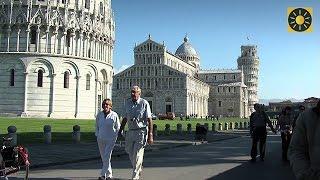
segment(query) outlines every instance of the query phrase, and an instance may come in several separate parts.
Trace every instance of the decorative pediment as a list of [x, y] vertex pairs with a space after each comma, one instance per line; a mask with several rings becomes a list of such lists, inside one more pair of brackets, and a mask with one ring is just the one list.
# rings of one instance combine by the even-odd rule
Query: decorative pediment
[[79, 18], [78, 18], [76, 13], [74, 12], [70, 12], [68, 18], [69, 16], [68, 21], [68, 25], [67, 25], [69, 29], [78, 29], [80, 28], [79, 23]]
[[13, 23], [22, 24], [27, 22], [28, 21], [27, 17], [27, 13], [23, 8], [22, 9], [21, 2], [16, 6], [15, 6], [13, 11], [16, 13], [13, 13], [13, 17], [12, 19]]
[[46, 23], [46, 19], [42, 9], [40, 5], [39, 7], [35, 13], [32, 17], [31, 19], [31, 23], [36, 24], [44, 24]]
[[156, 42], [152, 40], [151, 39], [150, 35], [149, 34], [149, 39], [142, 43], [138, 45], [134, 48], [135, 53], [136, 52], [151, 51], [151, 50], [155, 51], [159, 50], [163, 50], [164, 46], [163, 45]]
[[51, 15], [49, 16], [51, 16], [49, 24], [53, 26], [53, 25], [56, 26], [64, 26], [64, 22], [63, 17], [58, 10], [53, 10], [52, 12], [51, 10]]
[[83, 22], [83, 26], [82, 27], [84, 31], [91, 32], [92, 30], [93, 24], [91, 19], [89, 15], [90, 14], [86, 14], [84, 17]]

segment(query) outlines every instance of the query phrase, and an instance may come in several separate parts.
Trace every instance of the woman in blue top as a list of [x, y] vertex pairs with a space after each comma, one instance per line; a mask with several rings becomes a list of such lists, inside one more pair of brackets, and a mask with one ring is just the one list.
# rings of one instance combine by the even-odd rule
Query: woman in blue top
[[119, 118], [116, 112], [112, 111], [112, 102], [110, 99], [107, 99], [103, 100], [102, 105], [103, 111], [102, 111], [97, 114], [96, 121], [96, 128], [95, 135], [96, 135], [100, 153], [103, 165], [101, 171], [101, 175], [98, 180], [107, 179], [112, 179], [111, 157], [114, 146], [117, 139], [118, 132], [120, 127], [120, 123]]

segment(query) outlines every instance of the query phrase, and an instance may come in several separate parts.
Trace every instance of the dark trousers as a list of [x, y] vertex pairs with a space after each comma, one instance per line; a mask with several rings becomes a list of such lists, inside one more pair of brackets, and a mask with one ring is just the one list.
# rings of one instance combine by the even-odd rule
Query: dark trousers
[[284, 160], [288, 160], [287, 157], [288, 148], [290, 143], [292, 134], [288, 133], [283, 133], [282, 131], [281, 135], [282, 141], [282, 159]]
[[265, 156], [265, 147], [267, 134], [266, 127], [257, 127], [255, 128], [254, 128], [252, 136], [252, 142], [251, 155], [252, 159], [255, 159], [257, 155], [257, 145], [259, 141], [260, 158], [261, 156], [262, 160]]

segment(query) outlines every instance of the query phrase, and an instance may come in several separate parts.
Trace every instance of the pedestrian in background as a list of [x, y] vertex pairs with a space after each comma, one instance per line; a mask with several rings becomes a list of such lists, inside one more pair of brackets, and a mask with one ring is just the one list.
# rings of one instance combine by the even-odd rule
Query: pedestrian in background
[[285, 162], [289, 161], [288, 160], [287, 155], [289, 144], [291, 140], [293, 126], [294, 120], [292, 113], [292, 109], [290, 106], [286, 106], [280, 115], [278, 120], [277, 123], [277, 129], [279, 129], [281, 133], [282, 145], [282, 160]]
[[112, 111], [112, 101], [109, 99], [104, 99], [102, 103], [102, 108], [103, 110], [97, 114], [96, 121], [96, 127], [95, 134], [97, 138], [98, 145], [100, 154], [102, 161], [103, 166], [102, 167], [99, 179], [100, 180], [110, 179], [114, 176], [112, 175], [111, 158], [112, 152], [115, 145], [120, 127], [120, 123], [118, 115], [116, 112]]
[[319, 100], [316, 107], [306, 110], [300, 114], [296, 122], [296, 126], [292, 136], [291, 142], [289, 146], [289, 150], [288, 153], [291, 166], [293, 171], [295, 175], [298, 180], [320, 180], [320, 100]]
[[299, 112], [295, 115], [293, 123], [293, 130], [295, 127], [295, 125], [298, 118], [300, 114], [304, 111], [305, 111], [305, 106], [301, 105], [299, 105]]
[[274, 133], [276, 133], [275, 129], [274, 129], [270, 120], [268, 116], [263, 109], [263, 108], [260, 104], [256, 103], [254, 106], [255, 112], [252, 113], [250, 117], [250, 132], [252, 139], [251, 158], [251, 162], [255, 162], [256, 161], [257, 151], [257, 145], [259, 141], [260, 159], [262, 161], [264, 161], [265, 156], [265, 152], [267, 133], [266, 127], [267, 123], [268, 125]]

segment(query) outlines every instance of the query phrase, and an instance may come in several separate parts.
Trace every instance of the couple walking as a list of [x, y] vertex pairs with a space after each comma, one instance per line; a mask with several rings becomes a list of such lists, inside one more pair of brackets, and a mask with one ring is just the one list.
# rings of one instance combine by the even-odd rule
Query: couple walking
[[125, 112], [124, 117], [121, 124], [118, 116], [116, 112], [112, 111], [112, 101], [109, 99], [105, 99], [102, 103], [103, 111], [99, 112], [96, 118], [96, 128], [95, 135], [97, 136], [97, 140], [102, 161], [103, 164], [100, 175], [99, 180], [106, 179], [113, 179], [111, 164], [111, 155], [116, 141], [118, 136], [122, 136], [122, 132], [126, 124], [128, 123], [128, 131], [125, 138], [125, 149], [128, 154], [133, 168], [132, 177], [135, 180], [140, 178], [140, 174], [142, 170], [142, 166], [144, 153], [144, 149], [147, 143], [152, 145], [153, 141], [151, 111], [149, 103], [144, 99], [140, 98], [141, 94], [141, 89], [137, 86], [133, 86], [131, 90], [131, 98], [126, 103], [125, 108]]

